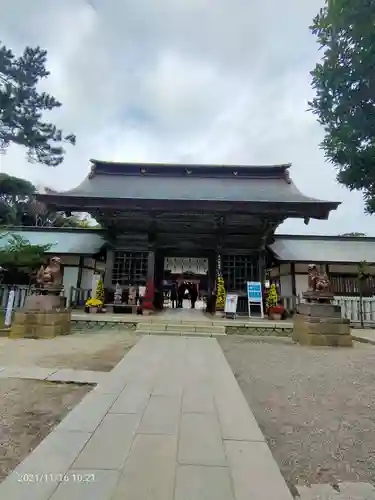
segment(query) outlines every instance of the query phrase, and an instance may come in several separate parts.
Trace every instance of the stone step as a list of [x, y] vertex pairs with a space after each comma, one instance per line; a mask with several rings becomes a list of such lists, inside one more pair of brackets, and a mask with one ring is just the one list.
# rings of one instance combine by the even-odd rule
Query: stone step
[[150, 325], [176, 325], [197, 326], [204, 326], [221, 325], [221, 322], [216, 322], [216, 323], [208, 321], [189, 321], [169, 320], [162, 320], [158, 319], [148, 320], [141, 319], [143, 320], [139, 320], [139, 323]]
[[149, 335], [172, 336], [180, 336], [203, 337], [213, 337], [226, 335], [225, 332], [225, 328], [221, 331], [215, 331], [211, 332], [205, 331], [204, 332], [200, 331], [193, 331], [171, 330], [172, 329], [164, 330], [166, 329], [160, 330], [152, 330], [145, 328], [137, 328], [136, 333], [140, 335]]
[[136, 329], [136, 333], [143, 332], [151, 333], [170, 332], [180, 332], [181, 334], [194, 333], [206, 334], [210, 337], [212, 334], [219, 335], [225, 335], [226, 331], [225, 326], [202, 325], [192, 324], [167, 324], [163, 325], [142, 323], [138, 323]]

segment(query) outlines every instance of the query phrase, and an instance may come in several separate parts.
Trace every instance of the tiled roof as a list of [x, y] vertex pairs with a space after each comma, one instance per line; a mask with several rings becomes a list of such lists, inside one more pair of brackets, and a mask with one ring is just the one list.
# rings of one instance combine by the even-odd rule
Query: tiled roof
[[45, 245], [50, 244], [52, 245], [48, 253], [67, 254], [92, 255], [100, 251], [105, 242], [101, 234], [92, 230], [72, 230], [66, 231], [52, 228], [49, 230], [24, 230], [10, 229], [3, 232], [4, 236], [0, 238], [0, 249], [5, 247], [12, 234], [18, 235], [24, 237], [31, 245]]
[[308, 262], [313, 263], [317, 262], [326, 263], [334, 262], [357, 263], [364, 261], [371, 263], [375, 263], [375, 238], [359, 237], [316, 236], [288, 235], [276, 235], [274, 244], [270, 245], [270, 248], [273, 252], [278, 260], [289, 262]]

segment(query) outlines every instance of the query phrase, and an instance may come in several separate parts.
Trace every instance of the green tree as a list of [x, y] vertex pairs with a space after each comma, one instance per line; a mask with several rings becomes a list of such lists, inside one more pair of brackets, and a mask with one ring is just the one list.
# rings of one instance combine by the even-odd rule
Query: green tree
[[267, 310], [273, 307], [276, 307], [278, 303], [278, 298], [277, 289], [275, 284], [272, 284], [269, 290], [267, 298]]
[[59, 165], [63, 160], [65, 154], [64, 143], [75, 144], [76, 139], [73, 134], [64, 135], [62, 130], [43, 119], [45, 112], [61, 107], [61, 103], [52, 96], [44, 92], [39, 92], [38, 87], [40, 81], [48, 77], [50, 73], [46, 68], [47, 52], [39, 47], [33, 48], [27, 47], [19, 58], [14, 53], [0, 42], [0, 149], [4, 151], [13, 143], [26, 147], [29, 161], [36, 162], [51, 166]]
[[45, 254], [51, 247], [51, 245], [33, 245], [26, 239], [20, 236], [9, 233], [3, 233], [0, 237], [0, 239], [6, 238], [7, 242], [0, 250], [0, 266], [5, 269], [4, 278], [4, 282], [22, 284], [29, 281], [32, 274], [38, 269], [45, 259]]
[[312, 85], [316, 92], [316, 96], [309, 104], [312, 111], [318, 118], [325, 131], [325, 137], [321, 145], [327, 159], [337, 168], [337, 180], [351, 190], [359, 190], [363, 192], [367, 213], [375, 213], [375, 115], [374, 111], [375, 97], [375, 0], [330, 0], [320, 11], [313, 21], [311, 29], [323, 51], [323, 57], [312, 72]]
[[224, 310], [225, 304], [225, 297], [226, 295], [225, 290], [225, 286], [223, 277], [219, 274], [217, 281], [217, 290], [216, 305], [216, 309], [219, 310]]
[[96, 228], [99, 226], [91, 226], [87, 218], [81, 218], [75, 215], [67, 216], [62, 212], [54, 209], [40, 202], [35, 198], [36, 192], [35, 186], [31, 183], [23, 179], [0, 173], [0, 226], [22, 226], [55, 227], [63, 227]]
[[26, 180], [0, 173], [0, 225], [14, 225], [21, 224], [24, 216], [28, 211], [28, 207], [35, 192], [35, 188], [31, 183]]
[[95, 293], [95, 298], [99, 300], [104, 303], [104, 299], [105, 293], [104, 288], [104, 284], [102, 279], [100, 279], [97, 284], [97, 287]]

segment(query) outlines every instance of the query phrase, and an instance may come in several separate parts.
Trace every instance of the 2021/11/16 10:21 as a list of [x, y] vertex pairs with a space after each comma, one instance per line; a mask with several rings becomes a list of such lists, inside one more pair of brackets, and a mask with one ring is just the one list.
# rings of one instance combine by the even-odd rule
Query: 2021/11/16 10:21
[[54, 482], [58, 483], [63, 482], [74, 482], [87, 483], [95, 481], [95, 474], [91, 473], [72, 473], [56, 474], [58, 473], [29, 473], [19, 474], [18, 482], [33, 483], [41, 483]]

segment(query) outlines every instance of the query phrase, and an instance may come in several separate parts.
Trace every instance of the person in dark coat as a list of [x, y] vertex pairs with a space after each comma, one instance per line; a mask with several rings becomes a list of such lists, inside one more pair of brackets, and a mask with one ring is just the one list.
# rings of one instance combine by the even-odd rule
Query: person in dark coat
[[177, 289], [177, 284], [175, 283], [173, 283], [171, 289], [170, 295], [170, 299], [172, 304], [172, 308], [175, 308], [177, 305], [177, 300], [178, 296]]
[[177, 291], [178, 297], [178, 302], [177, 306], [178, 308], [182, 308], [183, 306], [184, 293], [186, 288], [183, 284], [181, 284], [178, 289], [178, 293]]
[[198, 296], [198, 292], [197, 287], [195, 284], [192, 284], [191, 287], [190, 292], [191, 308], [195, 309], [195, 304], [197, 300]]

